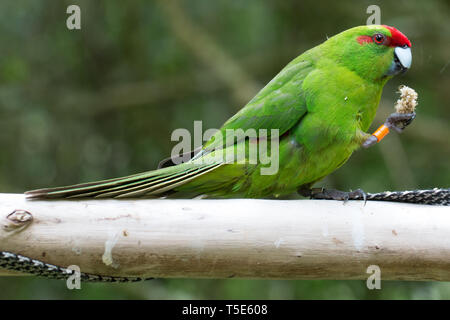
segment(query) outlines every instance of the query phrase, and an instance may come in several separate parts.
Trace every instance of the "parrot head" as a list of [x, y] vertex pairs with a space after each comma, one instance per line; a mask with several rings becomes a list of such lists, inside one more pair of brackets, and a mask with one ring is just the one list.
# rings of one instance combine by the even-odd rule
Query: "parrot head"
[[331, 38], [323, 44], [331, 49], [326, 51], [332, 55], [334, 60], [367, 79], [384, 81], [397, 74], [405, 72], [411, 65], [412, 60], [411, 47], [411, 43], [407, 37], [396, 28], [384, 25], [368, 25], [353, 28], [345, 31]]

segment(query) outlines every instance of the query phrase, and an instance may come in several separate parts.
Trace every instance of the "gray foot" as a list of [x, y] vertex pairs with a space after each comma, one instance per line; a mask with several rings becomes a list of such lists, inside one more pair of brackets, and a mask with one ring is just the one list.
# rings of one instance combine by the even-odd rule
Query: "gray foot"
[[416, 116], [415, 112], [411, 113], [392, 113], [386, 120], [385, 124], [388, 128], [393, 129], [400, 133], [414, 120]]
[[363, 200], [366, 204], [367, 198], [366, 193], [360, 189], [353, 191], [348, 192], [332, 189], [317, 188], [313, 188], [308, 190], [302, 189], [298, 190], [299, 194], [306, 197], [310, 197], [312, 199], [340, 200], [346, 202], [349, 200]]

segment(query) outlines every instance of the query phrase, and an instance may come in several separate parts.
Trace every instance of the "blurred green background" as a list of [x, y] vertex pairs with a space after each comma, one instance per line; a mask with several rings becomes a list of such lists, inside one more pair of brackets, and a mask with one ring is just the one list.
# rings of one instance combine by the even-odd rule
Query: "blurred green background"
[[[174, 1], [15, 1], [0, 2], [0, 191], [18, 193], [39, 187], [64, 185], [131, 174], [154, 168], [161, 159], [169, 155], [175, 143], [170, 141], [171, 132], [178, 127], [193, 130], [193, 120], [203, 120], [204, 128], [217, 128], [239, 109], [291, 59], [340, 31], [366, 23], [368, 6], [375, 3], [381, 7], [381, 22], [399, 28], [413, 42], [413, 66], [409, 72], [390, 81], [385, 88], [374, 129], [393, 111], [399, 84], [406, 84], [419, 92], [418, 119], [400, 136], [393, 132], [376, 147], [356, 152], [346, 164], [321, 184], [345, 190], [361, 188], [368, 192], [439, 187], [449, 187], [450, 129], [448, 123], [450, 112], [450, 1], [421, 1], [262, 1], [256, 0]], [[63, 281], [20, 277], [0, 279], [0, 298], [65, 298], [204, 299], [295, 299], [410, 298], [435, 299], [450, 298], [450, 283], [382, 282], [382, 290], [368, 291], [364, 281], [308, 281], [164, 279], [132, 284], [82, 284], [82, 290], [69, 291]], [[77, 3], [81, 8], [82, 30], [69, 31], [66, 27], [66, 7]]]

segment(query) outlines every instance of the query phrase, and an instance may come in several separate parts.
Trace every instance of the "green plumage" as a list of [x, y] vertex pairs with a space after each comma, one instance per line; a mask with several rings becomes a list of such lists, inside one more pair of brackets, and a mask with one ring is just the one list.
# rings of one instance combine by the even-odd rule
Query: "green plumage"
[[214, 137], [204, 145], [202, 152], [189, 162], [132, 176], [66, 187], [38, 190], [27, 192], [28, 198], [91, 198], [158, 197], [162, 196], [185, 197], [204, 195], [215, 197], [275, 197], [295, 192], [299, 188], [311, 185], [329, 174], [345, 163], [351, 155], [369, 136], [366, 132], [373, 120], [378, 106], [383, 86], [390, 77], [386, 75], [394, 56], [394, 48], [387, 46], [379, 46], [374, 43], [359, 43], [358, 36], [373, 36], [374, 32], [390, 36], [390, 31], [382, 26], [362, 26], [347, 30], [329, 39], [322, 44], [307, 51], [292, 61], [272, 80], [242, 109], [224, 124], [219, 132], [225, 137], [228, 129], [268, 129], [268, 135], [262, 138], [271, 143], [270, 129], [279, 129], [279, 170], [274, 175], [262, 175], [260, 169], [268, 166], [260, 163], [249, 163], [248, 151], [240, 163], [228, 163], [214, 157], [219, 148], [232, 153], [238, 148], [254, 143], [247, 140], [238, 141], [227, 147], [223, 142]]

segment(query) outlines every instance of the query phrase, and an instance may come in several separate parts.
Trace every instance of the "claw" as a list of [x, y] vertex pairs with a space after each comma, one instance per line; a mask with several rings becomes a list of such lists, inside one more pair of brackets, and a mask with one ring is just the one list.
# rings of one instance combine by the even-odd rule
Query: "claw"
[[351, 191], [349, 194], [356, 199], [361, 198], [364, 200], [364, 205], [366, 205], [367, 199], [367, 195], [362, 189], [358, 189], [354, 191]]
[[410, 116], [412, 117], [404, 121], [403, 125], [404, 123], [404, 125], [403, 129], [410, 124], [411, 124], [411, 123], [416, 117], [416, 113], [414, 112], [409, 114], [412, 115]]
[[345, 205], [349, 200], [348, 192], [345, 196], [344, 194], [343, 205]]

